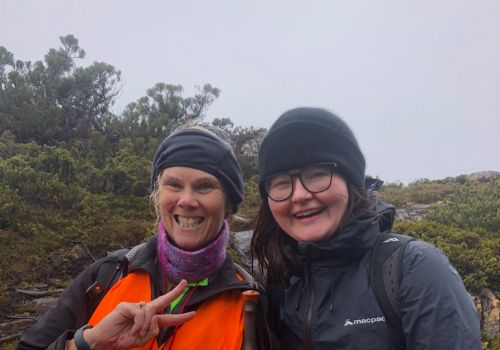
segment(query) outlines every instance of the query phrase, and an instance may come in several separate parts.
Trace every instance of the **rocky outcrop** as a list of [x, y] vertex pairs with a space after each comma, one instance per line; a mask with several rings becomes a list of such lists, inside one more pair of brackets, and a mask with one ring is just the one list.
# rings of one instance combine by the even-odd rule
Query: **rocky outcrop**
[[32, 307], [36, 315], [42, 315], [52, 307], [56, 303], [57, 299], [56, 297], [42, 297], [44, 298], [39, 298], [32, 301]]
[[496, 171], [481, 171], [483, 172], [479, 172], [473, 173], [467, 176], [466, 179], [471, 182], [486, 182], [498, 179], [500, 179], [500, 172]]
[[431, 205], [429, 204], [424, 204], [410, 203], [400, 208], [396, 208], [396, 219], [401, 220], [405, 220], [418, 221], [422, 220], [426, 211]]
[[[245, 268], [248, 271], [252, 271], [252, 264], [250, 248], [251, 238], [252, 234], [252, 230], [243, 231], [237, 232], [232, 235], [231, 244], [237, 254], [237, 259], [241, 266]], [[253, 271], [257, 271], [257, 261], [258, 260], [254, 259], [253, 264]], [[255, 276], [258, 278], [260, 276]]]
[[6, 343], [14, 340], [18, 340], [26, 330], [34, 324], [35, 320], [36, 319], [29, 317], [22, 319], [18, 319], [3, 323], [0, 323], [0, 349], [3, 343]]
[[479, 295], [472, 296], [476, 305], [481, 322], [481, 328], [489, 338], [493, 336], [500, 332], [500, 302], [496, 295], [489, 289], [483, 288]]

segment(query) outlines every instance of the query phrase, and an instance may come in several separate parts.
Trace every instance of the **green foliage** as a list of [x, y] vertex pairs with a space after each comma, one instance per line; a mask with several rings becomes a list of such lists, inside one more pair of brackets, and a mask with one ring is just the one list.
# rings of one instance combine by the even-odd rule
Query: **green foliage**
[[75, 66], [75, 59], [84, 58], [85, 52], [78, 45], [78, 40], [71, 35], [60, 38], [61, 48], [51, 49], [45, 56], [44, 61], [38, 61], [34, 63], [18, 61], [14, 64], [14, 58], [4, 47], [0, 48], [0, 112], [0, 133], [7, 129], [16, 135], [17, 140], [21, 142], [35, 141], [44, 144], [54, 144], [59, 141], [66, 141], [76, 138], [89, 139], [93, 130], [104, 131], [112, 116], [109, 110], [118, 92], [118, 85], [120, 81], [120, 72], [110, 65], [103, 63], [97, 63], [85, 68]]
[[[202, 121], [207, 109], [219, 95], [219, 90], [208, 84], [197, 88], [193, 97], [182, 97], [182, 86], [159, 83], [147, 91], [147, 95], [129, 105], [121, 116], [112, 115], [110, 109], [118, 92], [121, 74], [112, 65], [96, 62], [86, 68], [77, 66], [77, 60], [84, 57], [85, 53], [74, 36], [68, 35], [60, 38], [60, 48], [50, 49], [43, 59], [34, 63], [17, 61], [6, 48], [0, 47], [0, 253], [0, 289], [23, 283], [46, 282], [51, 276], [69, 280], [94, 259], [104, 255], [107, 251], [134, 245], [144, 240], [152, 233], [155, 214], [149, 203], [151, 159], [160, 141], [177, 126], [187, 122]], [[2, 294], [0, 309], [2, 314], [12, 307], [9, 296]]]
[[478, 291], [485, 286], [493, 290], [500, 290], [500, 258], [500, 235], [491, 233], [478, 233], [424, 220], [419, 222], [413, 221], [399, 221], [395, 223], [394, 228], [395, 232], [412, 236], [434, 245], [442, 250], [448, 257], [453, 265], [461, 275], [468, 290]]
[[500, 333], [498, 333], [494, 336], [489, 338], [485, 336], [483, 336], [483, 349], [490, 350], [496, 350], [500, 349]]
[[146, 193], [150, 162], [126, 151], [130, 144], [126, 143], [109, 161], [103, 169], [96, 168], [92, 162], [81, 157], [80, 153], [58, 146], [39, 145], [33, 142], [25, 144], [14, 142], [11, 132], [4, 132], [0, 137], [0, 227], [3, 231], [0, 237], [0, 253], [3, 257], [0, 272], [0, 280], [11, 285], [15, 283], [45, 280], [51, 277], [71, 278], [95, 257], [102, 256], [106, 251], [136, 244], [144, 239], [150, 232], [154, 218]]
[[469, 230], [474, 230], [478, 232], [490, 232], [499, 234], [500, 222], [500, 180], [481, 183], [471, 183], [463, 185], [458, 188], [443, 201], [436, 204], [427, 210], [426, 217], [427, 219], [447, 225]]
[[232, 141], [232, 145], [243, 172], [245, 181], [250, 179], [258, 173], [257, 168], [258, 149], [263, 138], [268, 130], [262, 128], [256, 129], [252, 127], [235, 127], [231, 120], [226, 118], [218, 119], [220, 118], [215, 118], [212, 123], [213, 125], [226, 131]]
[[14, 350], [16, 349], [17, 341], [8, 341], [10, 342], [5, 343], [0, 346], [0, 350]]
[[405, 206], [408, 202], [434, 204], [426, 211], [425, 220], [417, 222], [413, 221], [397, 221], [393, 227], [396, 232], [410, 235], [430, 243], [443, 250], [462, 277], [467, 288], [473, 291], [478, 291], [485, 286], [498, 292], [500, 285], [500, 236], [498, 230], [500, 226], [500, 180], [492, 180], [484, 182], [470, 182], [464, 175], [437, 181], [419, 180], [405, 187], [401, 184], [390, 184], [382, 189], [381, 196], [384, 200], [395, 203], [398, 207]]
[[243, 220], [234, 220], [231, 224], [231, 230], [236, 231], [250, 230], [253, 226], [253, 220], [255, 219], [260, 206], [261, 201], [260, 196], [258, 189], [258, 185], [257, 176], [255, 175], [251, 178], [245, 182], [245, 195], [244, 200], [238, 214]]
[[123, 114], [122, 123], [115, 125], [116, 131], [123, 137], [145, 137], [161, 138], [167, 135], [174, 129], [183, 124], [200, 121], [205, 117], [205, 113], [208, 107], [213, 103], [220, 93], [218, 89], [206, 84], [202, 87], [196, 87], [196, 93], [194, 97], [182, 98], [183, 87], [179, 85], [175, 85], [159, 83], [147, 91], [147, 96], [141, 97], [137, 102], [131, 103], [127, 106]]
[[[44, 59], [33, 63], [18, 61], [5, 47], [0, 47], [0, 257], [0, 315], [13, 312], [13, 301], [6, 291], [14, 286], [46, 281], [50, 278], [71, 279], [95, 258], [102, 256], [108, 251], [137, 244], [154, 232], [155, 214], [148, 201], [151, 161], [157, 146], [166, 135], [183, 123], [203, 121], [207, 110], [219, 95], [219, 90], [208, 84], [197, 88], [193, 97], [183, 97], [183, 86], [158, 83], [135, 102], [129, 104], [119, 117], [109, 111], [119, 90], [121, 73], [107, 63], [95, 63], [87, 67], [78, 67], [76, 61], [86, 55], [74, 35], [60, 37], [61, 46], [48, 52]], [[500, 181], [471, 183], [462, 175], [457, 177], [434, 181], [420, 180], [405, 186], [401, 184], [388, 184], [380, 191], [381, 198], [400, 207], [412, 203], [433, 204], [422, 222], [396, 222], [395, 231], [414, 236], [437, 246], [446, 253], [463, 278], [468, 289], [476, 291], [484, 287], [500, 291], [500, 235]], [[251, 229], [261, 202], [257, 179], [257, 150], [267, 130], [235, 126], [229, 118], [217, 118], [211, 123], [227, 132], [243, 171], [245, 180], [245, 199], [238, 214], [247, 220], [233, 220], [231, 226], [234, 231]], [[489, 350], [498, 347], [499, 337], [484, 340]]]
[[[14, 307], [12, 301], [12, 300], [8, 294], [8, 287], [9, 287], [6, 282], [1, 279], [0, 280], [0, 310], [2, 310], [2, 315], [7, 314], [13, 311]], [[0, 237], [5, 234], [0, 230]]]
[[393, 204], [399, 207], [407, 203], [431, 204], [441, 200], [457, 190], [464, 181], [464, 176], [459, 176], [455, 178], [449, 178], [442, 180], [437, 180], [433, 181], [425, 179], [415, 181], [406, 186], [400, 183], [390, 183], [383, 186], [380, 192], [381, 198], [385, 201]]

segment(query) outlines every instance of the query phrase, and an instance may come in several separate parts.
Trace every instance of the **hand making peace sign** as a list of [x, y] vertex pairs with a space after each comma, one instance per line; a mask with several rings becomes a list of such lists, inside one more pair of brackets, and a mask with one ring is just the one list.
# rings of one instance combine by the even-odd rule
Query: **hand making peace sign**
[[[182, 293], [187, 284], [186, 280], [182, 280], [176, 287], [169, 292], [155, 299], [148, 303], [144, 302], [136, 303], [123, 302], [117, 305], [115, 309], [93, 328], [89, 328], [84, 331], [84, 338], [92, 350], [109, 349], [128, 349], [144, 345], [149, 340], [159, 334], [160, 327], [173, 326], [181, 324], [193, 318], [196, 313], [193, 311], [181, 314], [161, 314], [166, 307]], [[67, 346], [68, 350], [77, 349], [73, 340], [69, 340]]]

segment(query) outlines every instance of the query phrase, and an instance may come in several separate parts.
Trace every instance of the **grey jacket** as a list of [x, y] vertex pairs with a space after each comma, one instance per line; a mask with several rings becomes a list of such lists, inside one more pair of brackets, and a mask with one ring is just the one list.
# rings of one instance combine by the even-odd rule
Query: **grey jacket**
[[473, 301], [465, 289], [460, 277], [447, 258], [439, 249], [420, 241], [409, 242], [404, 255], [400, 289], [402, 326], [404, 331], [403, 343], [398, 342], [399, 337], [386, 325], [383, 314], [378, 304], [369, 281], [370, 261], [373, 246], [380, 231], [378, 222], [372, 218], [351, 223], [328, 243], [294, 243], [290, 249], [295, 252], [292, 261], [298, 262], [293, 265], [286, 286], [276, 286], [269, 291], [274, 302], [275, 317], [279, 320], [278, 336], [284, 349], [312, 349], [316, 350], [331, 349], [365, 349], [452, 350], [481, 350], [479, 321]]

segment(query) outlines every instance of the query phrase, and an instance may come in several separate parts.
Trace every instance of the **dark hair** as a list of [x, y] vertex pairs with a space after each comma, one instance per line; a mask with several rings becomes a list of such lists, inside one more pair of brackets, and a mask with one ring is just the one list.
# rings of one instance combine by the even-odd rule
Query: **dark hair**
[[[285, 282], [291, 266], [296, 266], [299, 261], [296, 256], [295, 245], [296, 241], [290, 237], [278, 225], [272, 214], [266, 197], [262, 199], [260, 208], [256, 218], [255, 225], [251, 242], [252, 255], [257, 258], [259, 273], [268, 286]], [[365, 190], [349, 184], [347, 184], [348, 188], [348, 204], [347, 209], [336, 232], [338, 232], [349, 223], [363, 217], [376, 215], [373, 206], [373, 200]]]

